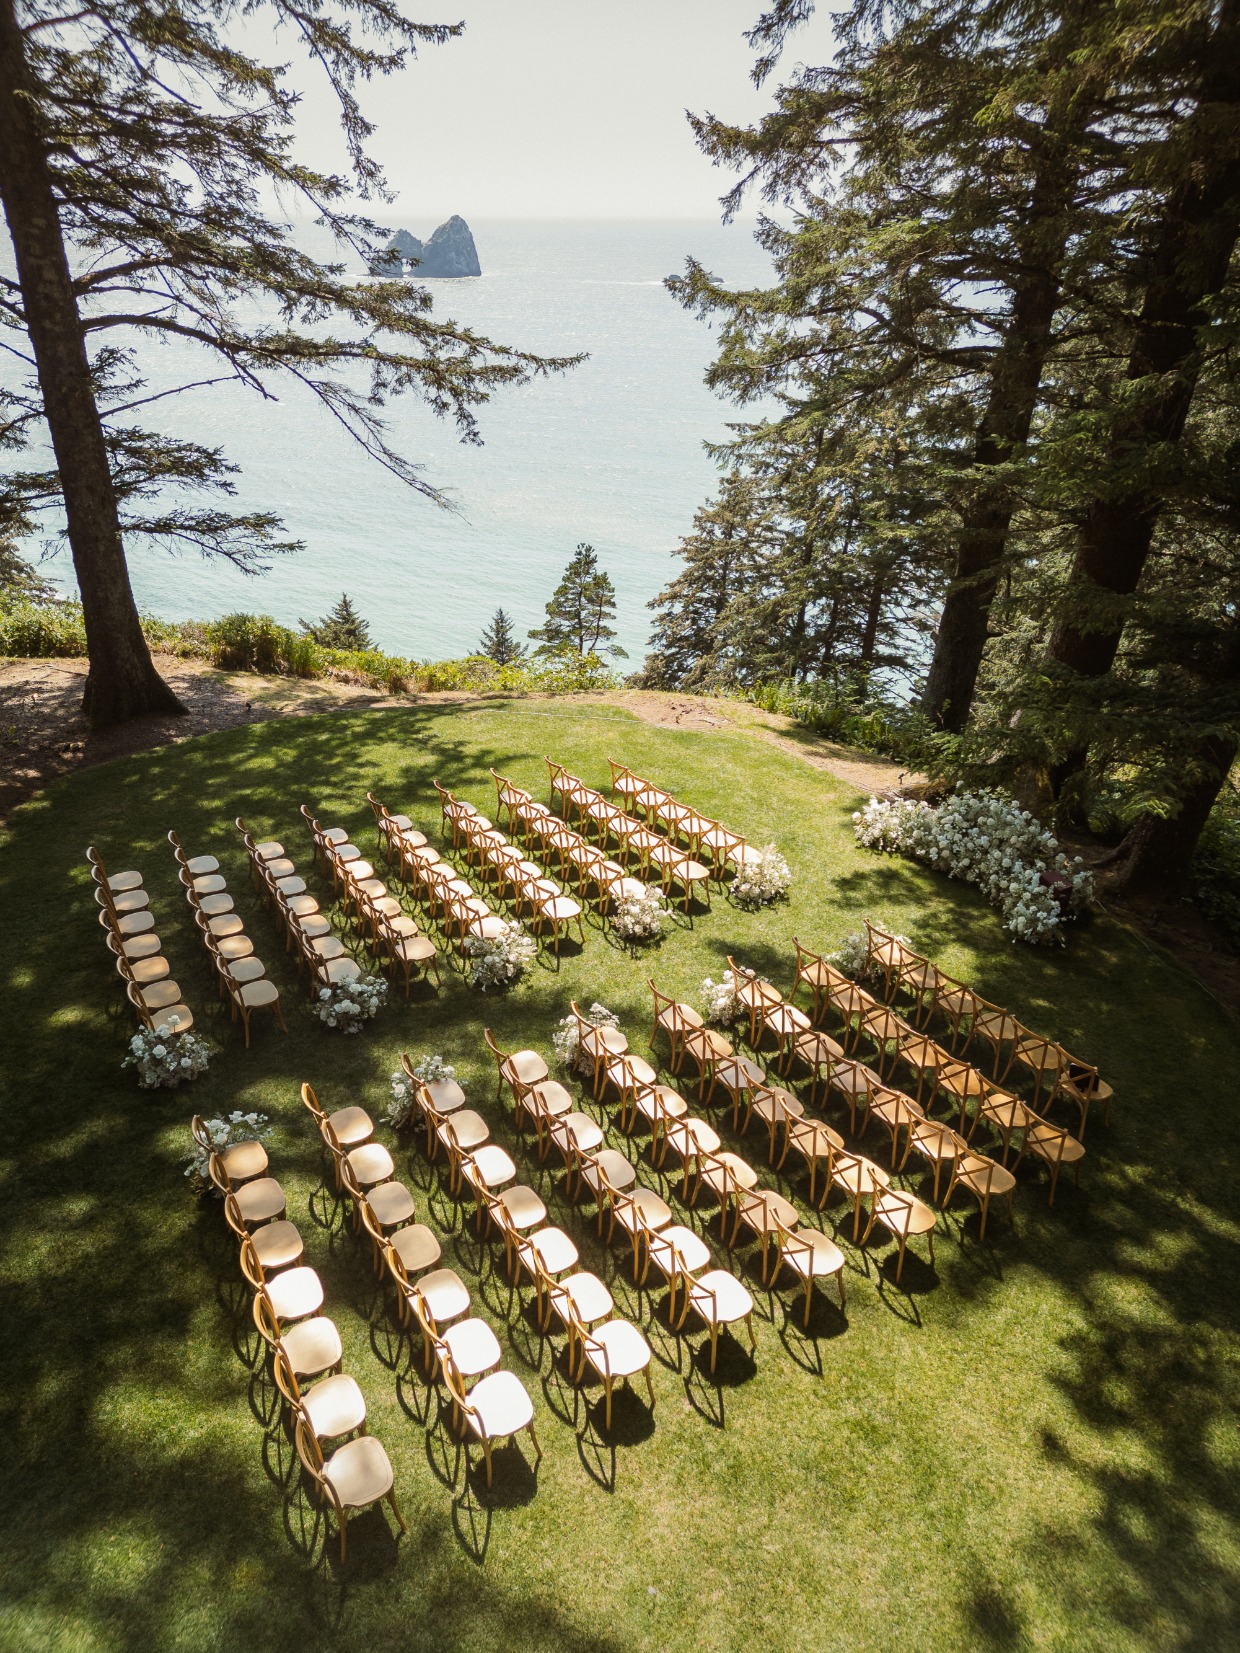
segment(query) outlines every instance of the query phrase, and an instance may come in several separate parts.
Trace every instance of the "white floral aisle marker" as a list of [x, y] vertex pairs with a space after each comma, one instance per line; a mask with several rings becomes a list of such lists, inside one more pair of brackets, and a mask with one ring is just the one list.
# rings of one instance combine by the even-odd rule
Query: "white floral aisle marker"
[[[415, 1106], [413, 1081], [402, 1068], [390, 1074], [390, 1084], [393, 1100], [383, 1117], [385, 1122], [397, 1130], [410, 1128], [420, 1122]], [[412, 1069], [413, 1076], [427, 1084], [456, 1080], [456, 1069], [439, 1054], [424, 1055]]]
[[190, 1180], [194, 1193], [219, 1195], [219, 1191], [211, 1180], [208, 1167], [211, 1152], [220, 1153], [229, 1146], [240, 1142], [269, 1139], [272, 1129], [268, 1116], [262, 1113], [234, 1111], [228, 1116], [209, 1119], [203, 1123], [210, 1144], [209, 1148], [195, 1140], [185, 1159], [185, 1176]]
[[736, 871], [729, 892], [736, 904], [747, 910], [757, 910], [787, 896], [793, 878], [787, 862], [773, 842], [759, 850], [757, 859], [744, 862]]
[[642, 890], [622, 897], [618, 902], [611, 919], [612, 931], [622, 939], [636, 944], [653, 942], [661, 938], [670, 917], [666, 899], [658, 886], [646, 885]]
[[470, 961], [469, 979], [471, 984], [484, 993], [492, 987], [509, 985], [518, 979], [537, 953], [537, 944], [515, 921], [505, 922], [501, 932], [493, 937], [466, 936], [464, 946]]
[[174, 1016], [152, 1030], [142, 1029], [130, 1039], [128, 1052], [120, 1066], [137, 1070], [139, 1087], [145, 1089], [172, 1088], [201, 1076], [209, 1066], [209, 1045], [204, 1038], [187, 1030], [177, 1031], [178, 1018]]
[[348, 1034], [360, 1033], [363, 1023], [374, 1018], [388, 998], [388, 984], [383, 978], [371, 975], [362, 975], [350, 981], [338, 983], [320, 989], [313, 1005], [314, 1012], [325, 1025]]
[[[590, 1061], [581, 1062], [580, 1048], [580, 1030], [576, 1016], [571, 1013], [561, 1020], [553, 1037], [553, 1047], [559, 1060], [569, 1072], [588, 1073], [591, 1067]], [[582, 1019], [595, 1028], [619, 1028], [620, 1017], [599, 1002], [593, 1002]]]

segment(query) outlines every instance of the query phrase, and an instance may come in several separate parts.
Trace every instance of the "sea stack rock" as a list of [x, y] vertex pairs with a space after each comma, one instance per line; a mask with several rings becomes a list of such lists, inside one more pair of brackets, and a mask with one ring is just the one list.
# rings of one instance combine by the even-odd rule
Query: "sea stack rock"
[[457, 214], [435, 230], [428, 242], [423, 243], [406, 230], [398, 230], [385, 249], [373, 260], [369, 270], [372, 275], [388, 278], [406, 276], [410, 277], [455, 278], [481, 276], [481, 271], [475, 244], [467, 223]]
[[458, 215], [454, 215], [436, 229], [422, 250], [421, 261], [414, 274], [426, 277], [448, 278], [477, 277], [482, 274], [474, 241], [467, 223]]

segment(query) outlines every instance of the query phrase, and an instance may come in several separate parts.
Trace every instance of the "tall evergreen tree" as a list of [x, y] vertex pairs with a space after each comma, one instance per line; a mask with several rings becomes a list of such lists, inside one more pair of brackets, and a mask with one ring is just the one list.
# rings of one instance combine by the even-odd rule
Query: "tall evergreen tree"
[[[1161, 44], [1169, 75], [1181, 90], [1176, 120], [1167, 120], [1165, 138], [1148, 156], [1139, 180], [1145, 197], [1133, 274], [1143, 285], [1124, 372], [1106, 411], [1108, 438], [1081, 523], [1077, 547], [1050, 643], [1049, 658], [1068, 673], [1095, 679], [1110, 671], [1152, 546], [1160, 514], [1176, 490], [1177, 453], [1219, 314], [1217, 296], [1224, 292], [1240, 232], [1240, 0], [1219, 0], [1217, 6], [1186, 5]], [[1085, 762], [1085, 747], [1076, 747], [1056, 767], [1059, 787]]]
[[528, 633], [539, 645], [538, 654], [569, 650], [583, 657], [593, 654], [606, 653], [616, 658], [626, 658], [626, 652], [611, 641], [617, 634], [610, 622], [616, 615], [615, 590], [609, 575], [599, 568], [597, 553], [589, 544], [580, 542], [546, 608], [545, 625]]
[[350, 651], [363, 651], [373, 647], [369, 624], [360, 616], [346, 592], [324, 618], [317, 623], [301, 621], [303, 629], [322, 647]]
[[[429, 499], [439, 494], [387, 440], [381, 410], [389, 396], [412, 391], [476, 441], [474, 409], [498, 387], [562, 365], [498, 346], [448, 321], [432, 320], [428, 292], [406, 282], [364, 282], [301, 251], [263, 205], [268, 198], [301, 198], [358, 268], [366, 268], [384, 233], [348, 208], [349, 195], [383, 196], [383, 177], [365, 149], [370, 130], [357, 99], [357, 82], [398, 69], [420, 45], [441, 43], [460, 29], [414, 23], [386, 0], [266, 0], [255, 9], [301, 44], [337, 96], [349, 168], [338, 177], [308, 168], [293, 153], [297, 93], [277, 68], [246, 52], [237, 11], [222, 0], [189, 0], [171, 12], [154, 0], [102, 0], [83, 11], [41, 0], [0, 0], [0, 196], [15, 254], [16, 280], [0, 281], [0, 317], [26, 340], [33, 379], [9, 417], [8, 434], [47, 431], [57, 461], [55, 475], [12, 479], [11, 489], [38, 502], [54, 491], [62, 502], [91, 652], [84, 704], [96, 725], [178, 704], [156, 673], [139, 626], [125, 558], [124, 538], [146, 535], [254, 567], [275, 544], [276, 518], [166, 503], [169, 487], [232, 489], [222, 453], [123, 423], [125, 415], [166, 393], [147, 393], [133, 347], [171, 336], [202, 348], [206, 380], [233, 379], [267, 397], [279, 376], [306, 391], [381, 464]], [[132, 507], [157, 493], [155, 509]]]
[[478, 652], [502, 666], [520, 660], [525, 654], [525, 647], [517, 639], [510, 616], [499, 606], [484, 631], [480, 640]]

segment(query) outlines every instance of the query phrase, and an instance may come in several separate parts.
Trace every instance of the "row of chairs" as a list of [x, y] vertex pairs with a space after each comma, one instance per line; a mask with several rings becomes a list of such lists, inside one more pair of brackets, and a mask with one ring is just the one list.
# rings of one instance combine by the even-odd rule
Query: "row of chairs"
[[[597, 1205], [600, 1234], [605, 1214], [609, 1215], [608, 1244], [621, 1232], [631, 1247], [634, 1281], [644, 1287], [652, 1266], [662, 1274], [669, 1290], [669, 1322], [678, 1333], [693, 1311], [709, 1331], [711, 1371], [715, 1370], [720, 1333], [726, 1327], [744, 1323], [754, 1350], [753, 1299], [744, 1283], [727, 1269], [711, 1268], [711, 1253], [694, 1229], [675, 1222], [672, 1208], [657, 1191], [641, 1184], [631, 1158], [606, 1143], [606, 1132], [588, 1112], [575, 1110], [570, 1092], [549, 1075], [546, 1065], [534, 1050], [503, 1052], [488, 1031], [487, 1041], [497, 1062], [500, 1088], [508, 1084], [519, 1133], [527, 1119], [535, 1124], [543, 1157], [553, 1144], [562, 1154], [573, 1195], [586, 1186]], [[693, 1204], [704, 1185], [720, 1197], [726, 1240], [728, 1189], [733, 1167], [692, 1134], [695, 1126], [706, 1122], [683, 1120], [688, 1108], [666, 1087], [653, 1088], [654, 1070], [629, 1054], [626, 1036], [617, 1028], [592, 1024], [574, 1003], [581, 1057], [589, 1068], [591, 1093], [597, 1101], [605, 1078], [620, 1095], [622, 1117], [628, 1116], [630, 1095], [648, 1119], [662, 1106], [667, 1112], [666, 1132], [671, 1135], [683, 1127], [689, 1154], [695, 1156], [697, 1173], [691, 1196], [682, 1185], [682, 1203]]]
[[517, 918], [529, 914], [540, 934], [551, 933], [554, 951], [558, 954], [561, 935], [575, 923], [584, 944], [581, 904], [565, 893], [560, 884], [526, 856], [473, 805], [458, 799], [436, 781], [445, 833], [450, 834], [454, 850], [462, 854], [468, 866], [475, 866], [481, 875], [494, 874], [499, 899], [506, 900]]
[[163, 952], [141, 872], [132, 869], [109, 875], [94, 845], [86, 849], [99, 912], [99, 920], [119, 975], [125, 983], [126, 996], [142, 1025], [151, 1031], [167, 1026], [180, 1033], [192, 1030], [193, 1017], [179, 984], [171, 977], [171, 967]]
[[[456, 1197], [466, 1192], [473, 1198], [479, 1233], [490, 1227], [504, 1242], [509, 1269], [535, 1286], [539, 1324], [547, 1331], [557, 1322], [568, 1337], [568, 1369], [576, 1381], [591, 1369], [604, 1386], [605, 1427], [610, 1428], [615, 1385], [644, 1372], [653, 1408], [655, 1398], [650, 1373], [652, 1353], [640, 1329], [616, 1314], [611, 1292], [594, 1273], [576, 1268], [580, 1257], [575, 1243], [561, 1228], [548, 1223], [545, 1204], [533, 1188], [514, 1182], [518, 1172], [510, 1154], [490, 1140], [490, 1128], [479, 1113], [466, 1107], [464, 1093], [454, 1081], [424, 1082], [414, 1074], [407, 1055], [401, 1058], [425, 1125], [428, 1157], [433, 1159], [442, 1146], [449, 1163], [449, 1189]], [[600, 1185], [600, 1213], [605, 1199]]]
[[[638, 820], [548, 757], [552, 803], [558, 803], [565, 820], [575, 810], [582, 835], [594, 828], [601, 847], [614, 840], [619, 850], [640, 867], [643, 877], [648, 879], [655, 868], [665, 895], [669, 895], [674, 884], [680, 886], [686, 911], [694, 894], [700, 893], [709, 907], [712, 875], [721, 885], [729, 857], [722, 852], [708, 864], [695, 858], [667, 837], [652, 829], [651, 823]], [[552, 820], [560, 819], [552, 812]]]
[[361, 966], [334, 932], [332, 925], [281, 843], [275, 840], [256, 841], [240, 816], [235, 823], [245, 846], [255, 885], [285, 933], [286, 952], [293, 952], [299, 974], [307, 975], [312, 992], [351, 981], [362, 974]]
[[252, 1319], [266, 1347], [284, 1418], [291, 1423], [296, 1453], [318, 1502], [334, 1514], [340, 1533], [341, 1562], [347, 1559], [347, 1526], [350, 1513], [383, 1500], [389, 1503], [403, 1532], [408, 1529], [395, 1498], [392, 1466], [381, 1443], [368, 1434], [366, 1400], [355, 1379], [343, 1371], [343, 1345], [336, 1324], [321, 1312], [325, 1295], [318, 1272], [303, 1263], [304, 1245], [299, 1230], [287, 1217], [287, 1201], [280, 1183], [270, 1175], [267, 1153], [258, 1141], [237, 1142], [217, 1152], [202, 1118], [195, 1116], [190, 1130], [208, 1155], [208, 1174], [223, 1199], [225, 1218], [239, 1245], [241, 1271], [252, 1294]]
[[744, 837], [729, 830], [719, 822], [679, 802], [670, 794], [616, 761], [609, 758], [613, 800], [619, 798], [629, 810], [635, 810], [648, 825], [661, 827], [673, 844], [682, 839], [693, 855], [710, 860], [717, 880], [721, 884], [728, 869], [738, 870], [759, 860], [761, 852], [751, 846]]
[[1033, 1079], [1035, 1107], [1045, 1084], [1051, 1100], [1062, 1100], [1078, 1108], [1082, 1137], [1091, 1103], [1098, 1103], [1106, 1125], [1113, 1093], [1095, 1066], [1071, 1055], [1062, 1045], [1029, 1029], [1001, 1007], [985, 1000], [965, 984], [947, 975], [900, 939], [867, 920], [868, 957], [882, 979], [884, 1000], [890, 1004], [902, 991], [911, 998], [913, 1020], [922, 1028], [936, 1011], [946, 1017], [954, 1047], [968, 1048], [979, 1042], [989, 1051], [999, 1084], [1004, 1084], [1015, 1070], [1026, 1069]]
[[[415, 846], [401, 839], [400, 846], [402, 877], [409, 881], [413, 895], [422, 902], [432, 921], [438, 924], [449, 941], [455, 941], [462, 955], [468, 953], [470, 939], [495, 939], [507, 930], [508, 921], [494, 911], [469, 880], [427, 842]], [[381, 833], [381, 841], [392, 842], [392, 835]]]
[[442, 985], [435, 943], [422, 933], [416, 921], [406, 913], [398, 897], [391, 893], [373, 865], [347, 837], [336, 836], [344, 829], [324, 827], [303, 809], [315, 835], [316, 847], [329, 874], [342, 909], [372, 959], [380, 968], [401, 974], [406, 998], [410, 996], [414, 977], [427, 978], [433, 973], [437, 990]]
[[[584, 903], [591, 900], [600, 915], [606, 917], [624, 898], [645, 893], [645, 880], [634, 877], [600, 845], [590, 842], [587, 837], [498, 772], [491, 770], [497, 789], [498, 814], [508, 816], [511, 831], [523, 827], [527, 853], [536, 845], [545, 861], [555, 856], [561, 876], [576, 880], [577, 898]], [[639, 823], [628, 823], [637, 830], [635, 840], [622, 842], [621, 851], [628, 850], [648, 873], [649, 845], [640, 840], [649, 836]], [[520, 853], [511, 847], [509, 854]]]
[[421, 1331], [428, 1377], [443, 1384], [451, 1402], [454, 1426], [483, 1447], [488, 1487], [492, 1482], [492, 1453], [496, 1443], [528, 1429], [538, 1458], [542, 1455], [534, 1428], [532, 1401], [517, 1375], [499, 1368], [503, 1351], [486, 1321], [471, 1314], [470, 1292], [455, 1271], [442, 1265], [442, 1249], [432, 1229], [418, 1221], [414, 1196], [396, 1177], [391, 1154], [373, 1138], [373, 1125], [363, 1108], [351, 1107], [327, 1114], [308, 1083], [301, 1090], [302, 1101], [314, 1120], [333, 1167], [337, 1190], [350, 1202], [355, 1230], [369, 1238], [376, 1275], [386, 1275], [396, 1291], [403, 1325], [416, 1321]]
[[[175, 830], [167, 833], [178, 867], [178, 877], [185, 890], [197, 928], [217, 974], [221, 996], [228, 996], [233, 1023], [241, 1016], [246, 1048], [250, 1045], [250, 1019], [255, 1010], [269, 1007], [287, 1034], [277, 986], [266, 976], [266, 969], [245, 930], [215, 856], [187, 857]], [[208, 864], [210, 871], [200, 870]]]
[[[649, 982], [654, 1002], [653, 1049], [661, 1033], [668, 1039], [670, 1072], [679, 1073], [686, 1059], [693, 1059], [702, 1102], [708, 1108], [720, 1086], [732, 1102], [732, 1126], [744, 1134], [756, 1117], [768, 1130], [770, 1162], [780, 1171], [795, 1149], [809, 1170], [811, 1202], [824, 1205], [832, 1192], [842, 1192], [852, 1210], [852, 1239], [865, 1245], [876, 1224], [885, 1229], [898, 1246], [896, 1280], [901, 1279], [908, 1240], [925, 1234], [932, 1266], [936, 1219], [933, 1209], [911, 1192], [893, 1186], [890, 1175], [869, 1158], [846, 1148], [843, 1138], [827, 1122], [808, 1116], [804, 1103], [790, 1090], [773, 1082], [756, 1058], [742, 1054], [719, 1031], [706, 1027], [698, 1011], [662, 993]], [[865, 1200], [871, 1205], [864, 1235], [859, 1228]], [[779, 1130], [785, 1132], [782, 1152], [776, 1160]], [[961, 1179], [966, 1185], [970, 1167], [961, 1162]], [[748, 1216], [738, 1215], [736, 1233]], [[741, 1104], [746, 1109], [743, 1123], [738, 1123]], [[816, 1189], [819, 1173], [823, 1178], [821, 1192]], [[763, 1241], [765, 1253], [766, 1237], [750, 1222]], [[771, 1000], [767, 1005], [774, 1018], [775, 1006]], [[756, 1206], [752, 1215], [763, 1216]]]
[[[1053, 1204], [1061, 1169], [1069, 1165], [1077, 1182], [1085, 1151], [1082, 1141], [918, 1028], [827, 963], [798, 945], [798, 976], [793, 991], [805, 979], [814, 987], [816, 1014], [830, 1006], [841, 1017], [840, 1039], [854, 1049], [867, 1037], [874, 1047], [873, 1065], [832, 1058], [823, 1065], [826, 1083], [847, 1092], [851, 1113], [864, 1101], [867, 1119], [875, 1115], [891, 1130], [893, 1163], [899, 1130], [907, 1127], [918, 1150], [951, 1158], [971, 1142], [982, 1124], [998, 1136], [1001, 1163], [1006, 1168], [1015, 1136], [1020, 1138], [1015, 1170], [1028, 1155], [1046, 1166], [1049, 1174], [1049, 1203]], [[892, 1089], [885, 1076], [902, 1060], [917, 1076], [916, 1096]], [[925, 1120], [927, 1087], [927, 1107], [939, 1096], [957, 1113], [957, 1123], [951, 1129]]]

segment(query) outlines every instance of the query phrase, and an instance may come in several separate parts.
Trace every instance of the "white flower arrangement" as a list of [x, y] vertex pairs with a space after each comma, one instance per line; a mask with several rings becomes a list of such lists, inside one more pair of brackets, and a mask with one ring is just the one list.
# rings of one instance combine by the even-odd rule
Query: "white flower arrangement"
[[129, 1054], [122, 1060], [121, 1067], [137, 1069], [139, 1087], [145, 1089], [164, 1087], [171, 1088], [198, 1077], [207, 1070], [209, 1063], [209, 1046], [204, 1038], [189, 1031], [177, 1032], [177, 1016], [173, 1016], [153, 1030], [142, 1029], [129, 1040]]
[[192, 1147], [185, 1157], [185, 1176], [191, 1179], [195, 1193], [219, 1193], [209, 1176], [208, 1163], [211, 1151], [221, 1152], [230, 1145], [247, 1140], [264, 1140], [271, 1135], [271, 1127], [268, 1116], [262, 1113], [233, 1111], [227, 1118], [213, 1118], [204, 1122], [206, 1132], [210, 1140], [209, 1150], [192, 1138]]
[[[868, 934], [864, 931], [853, 931], [847, 935], [836, 950], [825, 955], [826, 962], [855, 981], [861, 982], [881, 975], [881, 970], [871, 954]], [[885, 932], [911, 951], [916, 951], [908, 937], [890, 932]]]
[[623, 939], [634, 942], [651, 942], [662, 936], [669, 914], [666, 900], [661, 890], [654, 885], [646, 885], [641, 892], [623, 896], [618, 902], [611, 922], [614, 933]]
[[747, 910], [755, 910], [768, 905], [787, 895], [792, 879], [790, 867], [773, 842], [761, 849], [757, 860], [744, 863], [737, 869], [730, 888], [731, 896], [739, 906]]
[[729, 1027], [739, 1021], [745, 1012], [738, 996], [738, 980], [729, 967], [718, 982], [709, 977], [703, 979], [700, 988], [700, 996], [707, 1022], [712, 1026]]
[[463, 948], [471, 960], [469, 980], [471, 985], [484, 992], [491, 987], [508, 985], [519, 977], [537, 952], [537, 943], [514, 921], [507, 921], [501, 934], [491, 938], [466, 935]]
[[327, 1026], [351, 1034], [360, 1033], [363, 1022], [375, 1017], [388, 997], [388, 984], [383, 978], [372, 975], [363, 975], [346, 982], [336, 983], [320, 989], [313, 1006], [315, 1014]]
[[[402, 1068], [390, 1074], [390, 1084], [393, 1100], [383, 1118], [386, 1123], [399, 1130], [419, 1122], [415, 1111], [413, 1082]], [[456, 1069], [437, 1054], [423, 1056], [413, 1068], [413, 1076], [427, 1084], [456, 1078]]]
[[[581, 1064], [578, 1019], [571, 1013], [560, 1021], [557, 1031], [553, 1035], [553, 1047], [560, 1062], [570, 1071], [588, 1072], [588, 1064]], [[594, 1027], [619, 1027], [619, 1016], [596, 1001], [590, 1006], [584, 1020]]]
[[1094, 882], [1079, 857], [1070, 862], [1052, 835], [1012, 800], [993, 793], [959, 793], [937, 806], [910, 800], [880, 801], [872, 797], [865, 809], [854, 814], [855, 834], [861, 845], [887, 853], [902, 853], [952, 877], [975, 883], [1000, 914], [1012, 937], [1033, 944], [1062, 938], [1062, 921], [1090, 903]]

